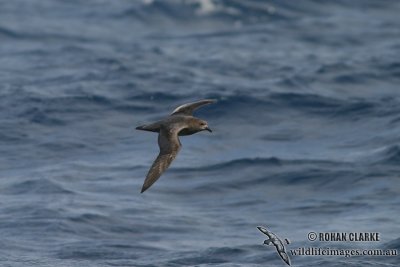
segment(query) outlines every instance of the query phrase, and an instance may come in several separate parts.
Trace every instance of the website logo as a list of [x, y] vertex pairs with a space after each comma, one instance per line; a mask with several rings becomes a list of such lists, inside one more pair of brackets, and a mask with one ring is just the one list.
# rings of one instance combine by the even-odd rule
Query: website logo
[[[258, 230], [260, 231], [268, 237], [263, 243], [263, 244], [267, 245], [271, 245], [275, 246], [276, 249], [278, 254], [284, 262], [290, 266], [291, 264], [289, 256], [287, 252], [284, 244], [280, 238], [278, 236], [271, 232], [267, 229], [265, 227], [257, 226]], [[290, 244], [289, 240], [285, 239], [285, 244]]]

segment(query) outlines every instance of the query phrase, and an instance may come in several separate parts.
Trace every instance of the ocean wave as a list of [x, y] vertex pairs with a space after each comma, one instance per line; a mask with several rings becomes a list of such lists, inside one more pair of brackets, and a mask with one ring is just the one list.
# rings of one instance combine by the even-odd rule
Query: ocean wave
[[[304, 1], [300, 4], [294, 1], [280, 1], [268, 2], [260, 0], [250, 0], [246, 1], [234, 0], [223, 0], [219, 1], [211, 0], [170, 0], [166, 1], [154, 0], [144, 0], [134, 4], [129, 8], [116, 15], [116, 17], [130, 17], [141, 21], [150, 22], [163, 20], [185, 22], [204, 20], [208, 20], [247, 23], [257, 23], [275, 20], [291, 20], [300, 19], [305, 16], [322, 16], [330, 14], [326, 10], [324, 2], [309, 0]], [[356, 8], [360, 5], [377, 8], [386, 8], [394, 3], [388, 1], [384, 4], [377, 5], [372, 1], [357, 2], [356, 4], [350, 4], [345, 1], [335, 1], [334, 5], [349, 8]]]
[[26, 133], [24, 133], [19, 130], [14, 130], [9, 128], [0, 133], [0, 142], [4, 143], [5, 144], [9, 144], [23, 141], [28, 139], [28, 134]]
[[15, 39], [23, 37], [19, 34], [19, 33], [13, 30], [8, 29], [3, 27], [0, 27], [0, 37], [7, 38], [11, 38]]
[[67, 96], [58, 96], [58, 97], [39, 95], [25, 91], [21, 90], [7, 94], [3, 94], [3, 108], [7, 108], [8, 114], [15, 114], [15, 118], [21, 119], [36, 124], [48, 126], [65, 126], [71, 122], [88, 119], [95, 117], [92, 113], [103, 114], [112, 111], [131, 114], [141, 112], [141, 113], [153, 110], [150, 104], [145, 104], [137, 99], [134, 101], [127, 99], [109, 98], [111, 97], [90, 93], [84, 93], [79, 95]]
[[322, 191], [335, 191], [342, 188], [343, 182], [347, 184], [355, 184], [360, 178], [357, 172], [349, 170], [339, 170], [331, 166], [331, 169], [320, 167], [319, 168], [308, 166], [298, 166], [297, 168], [274, 171], [268, 170], [262, 171], [254, 169], [253, 172], [244, 174], [247, 178], [243, 180], [243, 177], [237, 176], [233, 179], [228, 180], [224, 179], [218, 180], [206, 185], [201, 185], [196, 187], [196, 191], [205, 192], [210, 192], [230, 190], [259, 189], [266, 189], [270, 190], [278, 186], [303, 186], [311, 188], [317, 188]]
[[73, 194], [74, 192], [65, 188], [60, 184], [56, 182], [49, 179], [43, 178], [32, 180], [28, 180], [21, 182], [15, 183], [4, 188], [2, 190], [4, 194], [26, 194], [30, 193], [37, 194]]
[[274, 5], [260, 1], [251, 0], [246, 2], [233, 0], [227, 1], [199, 0], [186, 0], [182, 1], [174, 0], [165, 1], [153, 0], [147, 0], [122, 12], [119, 16], [131, 17], [142, 21], [151, 22], [155, 19], [159, 20], [162, 19], [172, 21], [197, 21], [201, 19], [227, 21], [236, 21], [238, 20], [252, 22], [257, 22], [264, 21], [272, 17], [280, 18], [286, 15], [280, 8], [277, 9]]
[[398, 145], [394, 145], [387, 147], [387, 148], [376, 156], [379, 159], [374, 162], [381, 164], [383, 164], [398, 165], [400, 162], [400, 146]]
[[[336, 8], [354, 9], [357, 13], [361, 5], [365, 8], [383, 9], [392, 8], [397, 4], [393, 1], [387, 1], [377, 4], [372, 1], [352, 1], [352, 4], [347, 1], [336, 1], [330, 4], [329, 12], [326, 8], [326, 4], [322, 1], [306, 0], [301, 2], [301, 4], [295, 1], [273, 1], [251, 0], [244, 1], [236, 0], [148, 0], [144, 0], [133, 4], [128, 8], [116, 13], [113, 17], [117, 19], [125, 18], [146, 24], [146, 26], [153, 25], [157, 27], [161, 22], [165, 27], [168, 23], [181, 28], [192, 24], [209, 26], [215, 25], [214, 29], [222, 25], [228, 25], [238, 29], [245, 25], [263, 24], [271, 22], [284, 23], [295, 23], [310, 17], [329, 17], [333, 14], [330, 10]], [[355, 44], [361, 39], [346, 36], [346, 42]], [[324, 41], [320, 39], [312, 39], [311, 43]], [[328, 42], [337, 44], [338, 40], [328, 40]], [[305, 34], [301, 36], [305, 39]]]
[[90, 41], [90, 39], [82, 36], [78, 34], [69, 34], [61, 32], [33, 32], [17, 29], [19, 30], [6, 28], [4, 27], [0, 27], [0, 37], [17, 40], [24, 40], [49, 41], [56, 40], [69, 41], [80, 42], [84, 43]]
[[[323, 95], [302, 93], [270, 93], [261, 98], [254, 95], [243, 95], [239, 93], [238, 94], [229, 96], [221, 96], [215, 95], [210, 97], [218, 99], [218, 103], [209, 107], [201, 112], [212, 114], [217, 117], [222, 116], [230, 116], [251, 118], [255, 114], [261, 116], [278, 112], [282, 114], [289, 111], [295, 111], [320, 116], [349, 120], [373, 116], [391, 115], [386, 113], [387, 109], [387, 101], [381, 100], [373, 101], [361, 99], [343, 99], [324, 96]], [[393, 113], [393, 107], [389, 110]]]
[[400, 237], [399, 237], [384, 244], [383, 247], [387, 249], [395, 249], [400, 250]]
[[204, 171], [208, 172], [209, 171], [221, 171], [227, 169], [231, 169], [229, 170], [246, 167], [263, 166], [281, 166], [282, 164], [282, 160], [273, 157], [271, 158], [247, 158], [237, 159], [213, 165], [209, 165], [200, 167], [188, 168], [174, 168], [175, 173], [176, 172], [187, 172], [194, 171], [199, 172]]
[[198, 252], [190, 253], [186, 253], [164, 263], [164, 264], [169, 265], [195, 265], [222, 264], [231, 262], [234, 258], [237, 259], [243, 257], [250, 252], [240, 247], [212, 247], [205, 250]]

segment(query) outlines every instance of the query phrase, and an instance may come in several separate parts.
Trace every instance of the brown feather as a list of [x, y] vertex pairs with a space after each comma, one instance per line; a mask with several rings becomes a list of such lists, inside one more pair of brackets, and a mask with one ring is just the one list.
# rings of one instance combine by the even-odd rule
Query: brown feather
[[142, 188], [141, 193], [145, 191], [153, 184], [157, 181], [162, 174], [170, 165], [175, 158], [179, 151], [181, 146], [181, 144], [178, 138], [178, 133], [180, 129], [169, 129], [161, 128], [158, 139], [160, 149], [160, 153], [156, 159], [153, 163], [147, 175]]

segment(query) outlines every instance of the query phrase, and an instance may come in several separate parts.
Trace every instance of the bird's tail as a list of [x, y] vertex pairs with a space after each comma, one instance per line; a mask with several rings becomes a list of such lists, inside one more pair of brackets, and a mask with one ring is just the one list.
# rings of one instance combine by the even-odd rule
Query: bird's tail
[[155, 132], [159, 132], [160, 130], [160, 125], [157, 123], [152, 123], [154, 124], [145, 125], [141, 125], [137, 127], [136, 126], [136, 130], [141, 130]]
[[134, 129], [139, 130], [146, 130], [146, 125], [140, 125], [142, 126], [138, 126]]

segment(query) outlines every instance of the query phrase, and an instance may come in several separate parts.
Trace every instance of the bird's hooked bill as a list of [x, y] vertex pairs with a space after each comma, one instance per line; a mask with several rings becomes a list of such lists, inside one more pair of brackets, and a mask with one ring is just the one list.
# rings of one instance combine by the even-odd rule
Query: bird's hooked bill
[[208, 127], [207, 127], [204, 129], [210, 132], [212, 132], [212, 130]]

